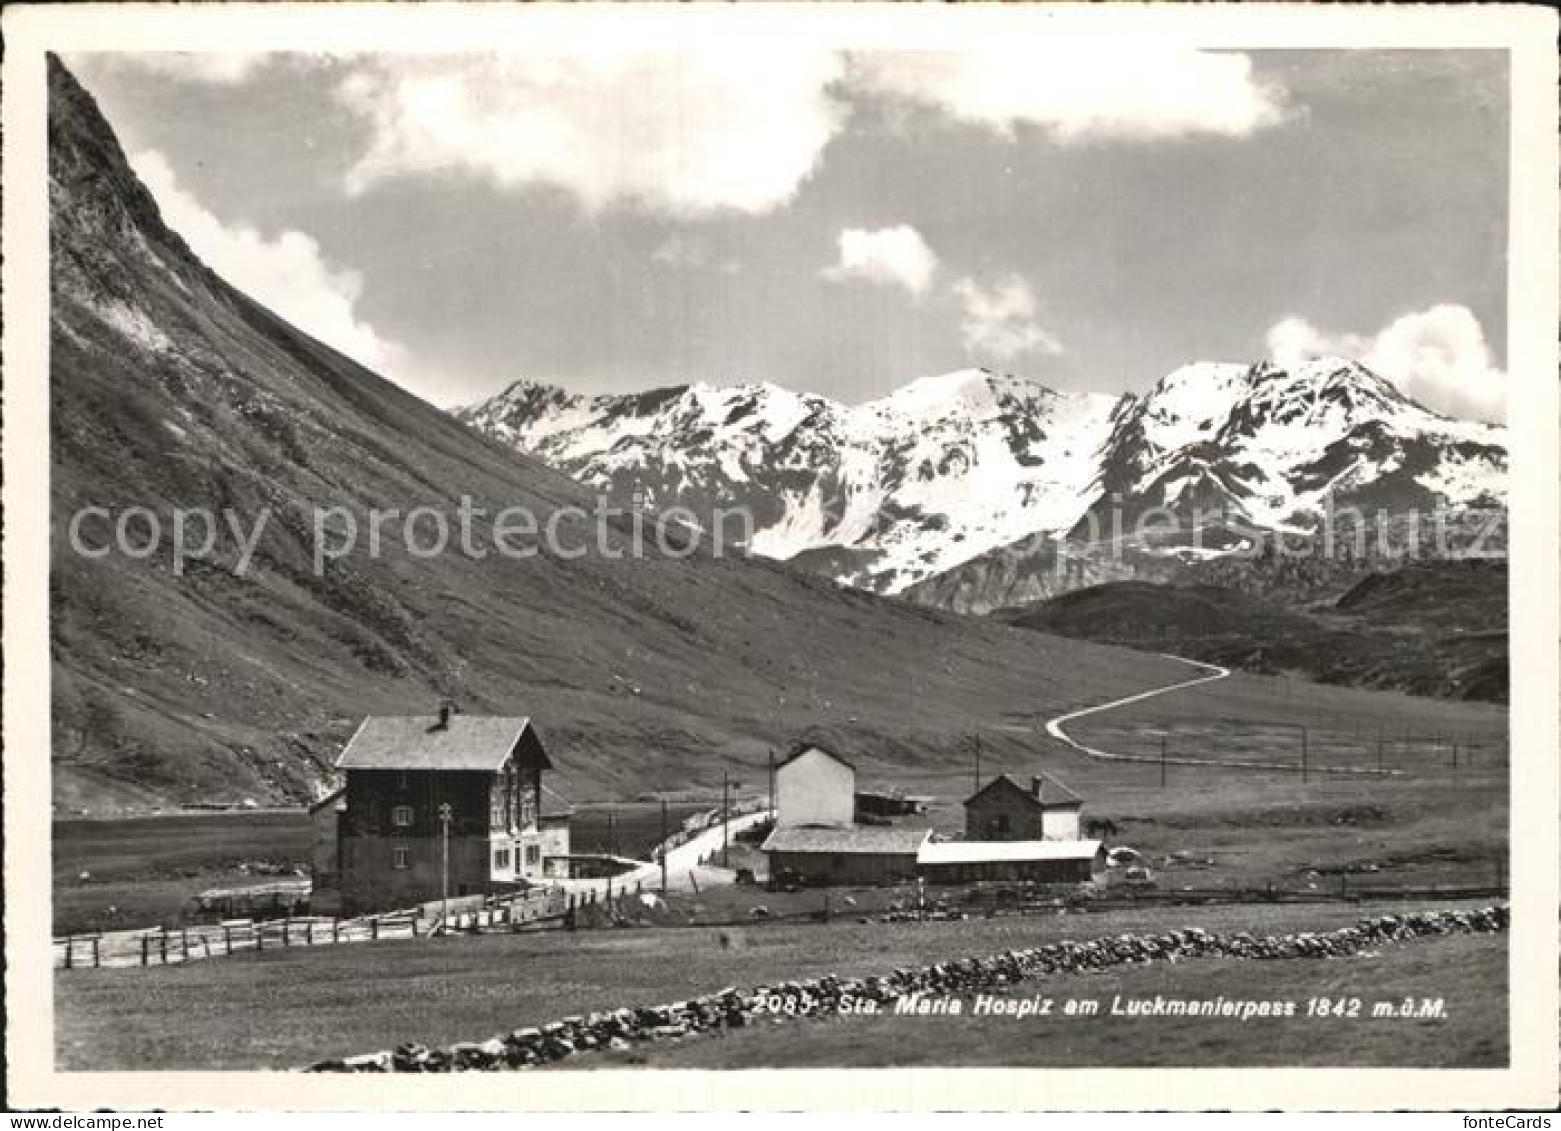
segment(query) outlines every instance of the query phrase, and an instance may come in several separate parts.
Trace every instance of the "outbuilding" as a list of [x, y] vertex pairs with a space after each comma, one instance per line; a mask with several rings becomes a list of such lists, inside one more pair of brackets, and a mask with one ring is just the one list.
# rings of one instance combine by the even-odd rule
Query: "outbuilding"
[[791, 878], [808, 885], [895, 883], [915, 879], [919, 852], [932, 835], [927, 829], [874, 826], [832, 826], [782, 825], [775, 828], [761, 847], [768, 859], [772, 879]]
[[946, 841], [925, 843], [918, 852], [918, 874], [928, 881], [948, 883], [999, 880], [1063, 883], [1089, 882], [1104, 864], [1103, 846], [1099, 840], [1031, 840], [1027, 841]]

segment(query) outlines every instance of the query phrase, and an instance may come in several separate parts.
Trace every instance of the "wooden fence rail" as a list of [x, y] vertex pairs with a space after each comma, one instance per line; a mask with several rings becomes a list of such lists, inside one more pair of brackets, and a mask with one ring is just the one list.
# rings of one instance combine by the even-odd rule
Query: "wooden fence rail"
[[551, 922], [562, 922], [575, 903], [560, 891], [551, 889], [531, 896], [509, 900], [481, 910], [451, 915], [448, 923], [422, 917], [413, 909], [347, 919], [322, 916], [292, 917], [274, 920], [235, 919], [212, 924], [74, 935], [53, 939], [54, 965], [61, 969], [179, 965], [192, 961], [223, 957], [246, 951], [428, 937], [432, 935], [459, 932], [516, 931]]

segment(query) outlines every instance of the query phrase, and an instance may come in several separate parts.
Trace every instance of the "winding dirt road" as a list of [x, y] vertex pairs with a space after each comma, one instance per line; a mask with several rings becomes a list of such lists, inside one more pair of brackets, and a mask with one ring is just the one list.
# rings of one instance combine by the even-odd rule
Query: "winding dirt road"
[[1169, 654], [1159, 655], [1201, 670], [1205, 673], [1188, 679], [1053, 717], [1043, 725], [1046, 733], [1088, 757], [1105, 761], [1200, 766], [1341, 775], [1398, 776], [1403, 772], [1396, 769], [1380, 770], [1371, 766], [1315, 765], [1307, 767], [1276, 762], [1208, 758], [1158, 757], [1108, 752], [1085, 744], [1066, 733], [1062, 724], [1159, 696], [1228, 678], [1232, 670], [1221, 666]]

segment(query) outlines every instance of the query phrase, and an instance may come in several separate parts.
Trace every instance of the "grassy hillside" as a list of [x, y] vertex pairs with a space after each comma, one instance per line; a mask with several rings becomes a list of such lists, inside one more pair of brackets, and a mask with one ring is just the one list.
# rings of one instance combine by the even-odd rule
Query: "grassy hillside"
[[1403, 691], [1419, 695], [1504, 703], [1508, 696], [1507, 633], [1507, 574], [1504, 562], [1434, 561], [1366, 574], [1339, 597], [1305, 604], [1270, 595], [1211, 585], [1175, 585], [1136, 581], [1117, 582], [1069, 592], [1040, 603], [993, 614], [1006, 623], [1077, 638], [1170, 652], [1261, 673], [1289, 673], [1336, 684]]
[[[824, 724], [855, 740], [865, 766], [938, 765], [973, 718], [1089, 702], [1177, 678], [1180, 668], [1162, 659], [976, 622], [840, 590], [829, 582], [763, 561], [666, 556], [627, 529], [591, 530], [565, 523], [571, 544], [593, 547], [579, 560], [544, 551], [528, 558], [410, 555], [392, 525], [377, 559], [361, 551], [312, 569], [314, 508], [348, 507], [364, 527], [368, 508], [455, 510], [463, 494], [488, 511], [523, 505], [543, 521], [563, 507], [593, 504], [583, 487], [480, 438], [447, 416], [298, 331], [214, 276], [164, 224], [89, 95], [55, 62], [50, 77], [53, 724], [55, 808], [95, 815], [200, 799], [276, 801], [306, 797], [364, 713], [430, 711], [441, 694], [473, 712], [531, 713], [554, 755], [568, 796], [629, 796], [651, 787], [717, 787], [724, 764], [762, 778], [765, 755], [808, 725]], [[66, 541], [72, 516], [85, 506], [151, 508], [164, 525], [162, 547], [145, 558], [81, 556]], [[167, 545], [173, 508], [230, 508], [248, 530], [269, 514], [247, 574], [236, 576], [234, 540], [224, 532], [211, 558], [176, 575]], [[99, 515], [80, 527], [89, 548], [107, 546], [113, 527]], [[616, 559], [639, 545], [644, 560]]]

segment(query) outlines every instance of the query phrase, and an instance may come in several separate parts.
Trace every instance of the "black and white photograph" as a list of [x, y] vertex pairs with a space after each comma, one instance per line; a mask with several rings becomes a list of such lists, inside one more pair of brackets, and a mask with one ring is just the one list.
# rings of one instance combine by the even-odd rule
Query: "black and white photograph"
[[[1519, 7], [1375, 10], [1274, 8], [1226, 29], [1221, 5], [1169, 10], [884, 6], [338, 6], [127, 5], [95, 25], [43, 6], [6, 12], [6, 920], [13, 1106], [309, 1109], [315, 1087], [345, 1107], [637, 1107], [666, 1085], [693, 1107], [1322, 1107], [1379, 1106], [1553, 1108], [1557, 1098], [1555, 17]], [[804, 1083], [819, 1069], [858, 1069], [862, 1089], [833, 1102]], [[967, 1069], [1023, 1070], [985, 1104]], [[1083, 1084], [1088, 1069], [1138, 1069], [1119, 1084]], [[476, 1092], [402, 1077], [460, 1073]]]

